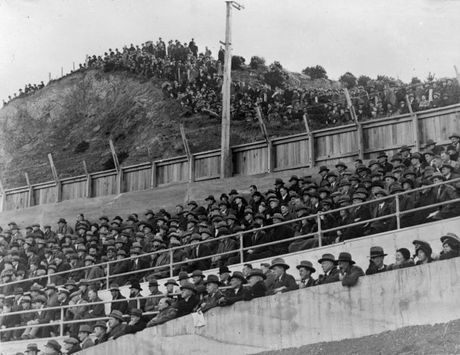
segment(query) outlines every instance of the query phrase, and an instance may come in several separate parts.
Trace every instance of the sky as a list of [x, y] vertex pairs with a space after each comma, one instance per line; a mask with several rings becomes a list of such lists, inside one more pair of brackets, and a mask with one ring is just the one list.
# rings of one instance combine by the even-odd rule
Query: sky
[[[332, 80], [349, 71], [358, 76], [363, 74], [372, 77], [383, 74], [409, 81], [414, 75], [424, 80], [430, 71], [438, 77], [454, 76], [454, 65], [460, 66], [460, 0], [240, 0], [245, 7], [242, 11], [233, 10], [233, 53], [245, 57], [248, 64], [252, 55], [263, 56], [269, 64], [277, 59], [287, 70], [300, 72], [306, 66], [323, 65]], [[47, 82], [49, 73], [55, 78], [60, 77], [61, 67], [66, 74], [75, 65], [84, 62], [86, 54], [102, 54], [109, 48], [118, 48], [131, 43], [138, 44], [159, 38], [189, 41], [193, 36], [201, 51], [207, 45], [216, 56], [220, 41], [225, 39], [225, 1], [221, 0], [0, 0], [0, 101], [28, 83]]]

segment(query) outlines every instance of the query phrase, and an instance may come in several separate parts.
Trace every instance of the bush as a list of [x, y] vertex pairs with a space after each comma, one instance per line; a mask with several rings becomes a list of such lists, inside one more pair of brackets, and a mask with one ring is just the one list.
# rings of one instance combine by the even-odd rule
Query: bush
[[256, 56], [252, 56], [250, 62], [250, 67], [253, 69], [257, 69], [264, 68], [266, 67], [265, 63], [265, 59], [262, 57]]
[[232, 70], [236, 70], [241, 69], [245, 62], [245, 58], [240, 56], [238, 56], [234, 55], [236, 56], [232, 56], [231, 67]]
[[369, 76], [363, 75], [361, 75], [358, 79], [358, 85], [360, 86], [367, 87], [368, 83], [372, 80]]
[[356, 86], [357, 82], [357, 80], [355, 76], [351, 73], [349, 72], [344, 73], [339, 79], [339, 81], [345, 85], [348, 89], [350, 89]]
[[267, 84], [271, 86], [272, 88], [273, 89], [277, 87], [283, 87], [285, 82], [288, 78], [288, 75], [284, 70], [282, 66], [279, 62], [276, 61], [270, 65], [267, 72], [264, 74], [264, 78]]
[[319, 65], [317, 65], [313, 67], [307, 67], [303, 70], [302, 71], [303, 74], [308, 75], [311, 79], [315, 80], [316, 79], [326, 79], [328, 78], [326, 70], [321, 66]]

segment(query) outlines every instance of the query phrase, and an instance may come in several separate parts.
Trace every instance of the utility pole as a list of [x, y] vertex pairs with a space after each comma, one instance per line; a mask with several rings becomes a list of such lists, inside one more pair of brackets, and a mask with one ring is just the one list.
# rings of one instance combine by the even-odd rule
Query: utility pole
[[225, 53], [223, 77], [222, 96], [222, 127], [221, 150], [221, 173], [219, 177], [224, 178], [232, 176], [232, 158], [230, 148], [230, 132], [231, 110], [230, 102], [231, 94], [231, 61], [232, 57], [231, 50], [231, 25], [232, 9], [242, 10], [243, 6], [234, 1], [226, 1], [226, 24], [225, 43], [220, 42], [225, 45]]

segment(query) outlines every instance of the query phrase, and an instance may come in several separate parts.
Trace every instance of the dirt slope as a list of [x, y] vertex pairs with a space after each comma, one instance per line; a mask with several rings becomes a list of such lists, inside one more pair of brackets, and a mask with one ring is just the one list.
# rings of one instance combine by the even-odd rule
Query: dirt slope
[[[15, 100], [0, 110], [0, 177], [5, 187], [25, 186], [26, 181], [23, 173], [28, 172], [32, 183], [52, 180], [47, 154], [52, 153], [60, 178], [84, 174], [82, 160], [85, 160], [90, 172], [104, 170], [113, 166], [108, 143], [109, 137], [113, 140], [122, 165], [126, 165], [185, 154], [179, 128], [179, 122], [184, 122], [193, 153], [220, 147], [220, 120], [206, 115], [195, 115], [184, 119], [181, 115], [183, 111], [177, 100], [164, 99], [161, 89], [162, 82], [157, 80], [145, 80], [125, 72], [107, 73], [95, 70], [83, 72], [77, 72], [49, 84], [43, 89], [28, 97]], [[231, 144], [246, 143], [263, 138], [256, 122], [233, 122]], [[302, 124], [296, 124], [286, 127], [276, 123], [270, 123], [268, 128], [271, 134], [277, 136], [298, 133], [302, 128]]]

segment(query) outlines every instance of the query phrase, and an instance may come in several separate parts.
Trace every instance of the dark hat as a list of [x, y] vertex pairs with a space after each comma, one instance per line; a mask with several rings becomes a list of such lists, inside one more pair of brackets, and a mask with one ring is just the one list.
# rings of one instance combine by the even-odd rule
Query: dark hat
[[213, 274], [209, 275], [208, 275], [207, 279], [204, 282], [205, 286], [206, 285], [209, 283], [213, 283], [218, 285], [219, 287], [221, 284], [221, 283], [217, 275], [211, 275]]
[[189, 282], [187, 282], [179, 288], [182, 289], [180, 290], [186, 289], [190, 290], [195, 293], [197, 293], [197, 289], [196, 289], [195, 285]]
[[297, 269], [304, 268], [308, 269], [312, 272], [310, 273], [314, 273], [316, 270], [313, 266], [311, 262], [306, 260], [302, 260], [299, 265], [296, 266]]
[[33, 351], [38, 352], [40, 352], [36, 343], [31, 343], [29, 344], [28, 344], [25, 352]]
[[243, 284], [247, 283], [247, 281], [242, 272], [238, 271], [236, 271], [231, 275], [230, 279], [235, 278], [240, 279]]
[[62, 223], [66, 224], [67, 223], [65, 219], [64, 218], [60, 218], [58, 221], [58, 223]]
[[255, 276], [259, 276], [263, 278], [264, 279], [266, 279], [266, 276], [261, 269], [252, 269], [247, 277], [248, 281], [251, 277]]
[[91, 327], [89, 325], [85, 324], [79, 327], [79, 332], [93, 333], [92, 332]]
[[271, 261], [270, 269], [274, 268], [276, 266], [280, 266], [284, 268], [286, 270], [290, 268], [291, 267], [287, 264], [285, 262], [283, 258], [276, 258]]
[[350, 253], [346, 252], [341, 252], [336, 262], [337, 263], [341, 261], [349, 262], [351, 264], [355, 264], [355, 261], [352, 260], [352, 257]]
[[370, 248], [370, 258], [382, 256], [387, 256], [387, 254], [385, 254], [383, 248], [379, 246], [374, 246]]
[[[131, 282], [130, 289], [133, 289], [142, 290], [142, 287], [141, 287], [139, 282], [135, 280], [134, 280], [132, 281]], [[149, 281], [149, 285], [150, 287], [150, 283]]]
[[102, 321], [98, 321], [98, 323], [97, 321], [93, 328], [99, 327], [102, 328], [107, 329], [107, 327], [106, 322]]
[[141, 309], [133, 308], [132, 310], [131, 308], [130, 315], [131, 315], [139, 317], [142, 317], [142, 313], [143, 313]]
[[334, 255], [333, 255], [329, 253], [325, 253], [327, 254], [323, 254], [321, 258], [317, 261], [320, 263], [322, 263], [324, 261], [330, 261], [334, 263], [336, 262]]
[[219, 269], [219, 274], [228, 273], [230, 273], [230, 271], [227, 266], [221, 266]]
[[229, 193], [230, 196], [234, 195], [238, 195], [238, 191], [236, 189], [232, 189]]
[[340, 161], [335, 165], [336, 168], [341, 167], [347, 168], [347, 166], [344, 162]]
[[389, 156], [384, 152], [380, 152], [377, 157], [378, 158], [383, 158], [383, 157], [387, 158]]
[[429, 243], [425, 241], [421, 240], [414, 240], [413, 242], [416, 251], [420, 248], [425, 251], [427, 252], [427, 254], [431, 255], [432, 251], [432, 249]]
[[276, 178], [275, 181], [274, 185], [284, 185], [284, 181], [280, 178]]
[[430, 178], [430, 180], [435, 180], [433, 179], [438, 178], [444, 181], [445, 180], [445, 176], [440, 173], [437, 172], [433, 174]]
[[199, 276], [200, 277], [205, 278], [205, 275], [201, 272], [203, 271], [196, 269], [198, 270], [194, 270], [191, 275], [191, 277]]
[[52, 339], [53, 340], [48, 340], [48, 341], [44, 346], [48, 348], [50, 348], [57, 352], [60, 352], [61, 350], [61, 346], [56, 340]]
[[401, 151], [399, 152], [409, 151], [412, 149], [406, 145], [403, 145], [399, 150]]
[[388, 192], [384, 189], [380, 187], [379, 187], [374, 191], [374, 195], [379, 195], [379, 194], [381, 195], [388, 196]]
[[123, 322], [123, 315], [121, 311], [117, 310], [113, 310], [110, 314], [109, 317], [112, 318], [119, 320], [121, 322]]
[[278, 219], [282, 221], [286, 220], [285, 219], [284, 216], [280, 213], [275, 213], [272, 218], [273, 219]]
[[210, 200], [211, 201], [215, 201], [215, 199], [213, 195], [209, 195], [205, 200], [206, 201]]
[[184, 280], [190, 279], [189, 278], [189, 276], [187, 272], [183, 271], [181, 271], [180, 273], [179, 271], [178, 279], [179, 281]]
[[460, 249], [460, 239], [456, 234], [452, 233], [449, 232], [441, 237], [440, 239], [442, 243], [443, 244], [447, 243], [448, 244], [454, 249]]
[[296, 175], [292, 175], [289, 180], [289, 182], [294, 181], [299, 181], [299, 179]]
[[111, 283], [109, 290], [112, 291], [119, 291], [119, 285], [115, 283], [113, 283], [112, 285]]
[[449, 139], [454, 138], [460, 138], [460, 134], [456, 132], [453, 133], [448, 137]]
[[177, 286], [179, 286], [175, 280], [173, 279], [168, 279], [164, 285], [167, 286], [165, 285], [171, 284]]

